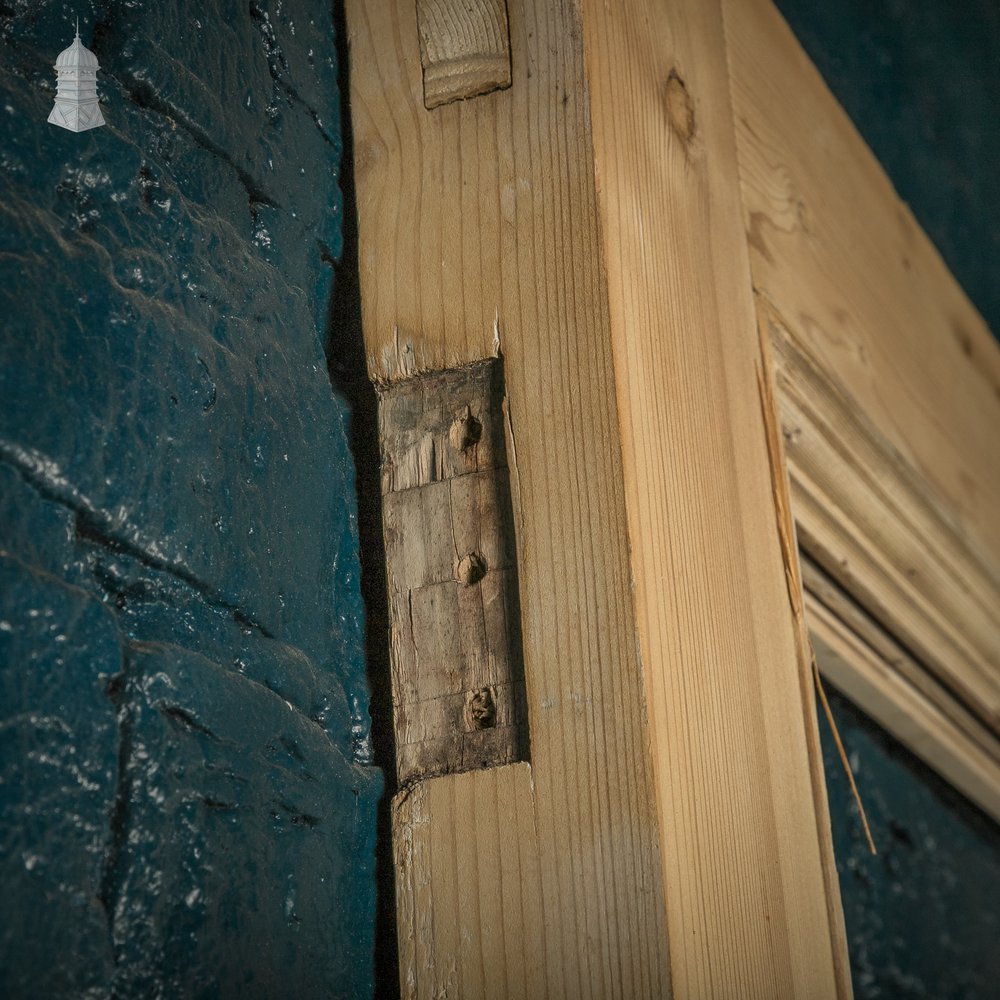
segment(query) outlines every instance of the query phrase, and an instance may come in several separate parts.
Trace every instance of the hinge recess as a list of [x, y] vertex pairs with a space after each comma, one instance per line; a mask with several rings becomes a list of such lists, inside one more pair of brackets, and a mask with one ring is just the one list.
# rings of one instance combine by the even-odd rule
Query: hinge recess
[[399, 784], [404, 785], [421, 778], [527, 760], [527, 734], [515, 543], [504, 425], [502, 364], [496, 359], [458, 369], [396, 381], [378, 390], [384, 527], [391, 634], [392, 693]]

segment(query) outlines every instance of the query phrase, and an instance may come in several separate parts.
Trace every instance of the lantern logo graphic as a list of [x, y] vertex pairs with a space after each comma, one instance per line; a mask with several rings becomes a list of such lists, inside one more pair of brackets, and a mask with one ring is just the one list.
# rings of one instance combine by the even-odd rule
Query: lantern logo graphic
[[97, 100], [96, 81], [99, 63], [94, 53], [81, 43], [78, 23], [74, 42], [58, 56], [55, 65], [57, 76], [57, 96], [47, 122], [75, 132], [80, 132], [106, 124]]

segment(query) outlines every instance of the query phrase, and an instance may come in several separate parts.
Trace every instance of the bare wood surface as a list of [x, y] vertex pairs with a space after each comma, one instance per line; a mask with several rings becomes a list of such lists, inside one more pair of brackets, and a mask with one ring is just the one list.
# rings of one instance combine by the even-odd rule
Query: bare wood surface
[[531, 1000], [540, 997], [569, 995], [559, 951], [566, 930], [551, 920], [538, 889], [542, 878], [540, 847], [534, 825], [535, 802], [530, 765], [523, 763], [428, 780], [399, 795], [394, 805], [394, 846], [400, 926], [409, 930], [400, 940], [401, 985], [403, 997], [478, 998], [485, 1000]]
[[898, 647], [893, 651], [891, 637], [883, 636], [880, 644], [892, 650], [888, 654], [869, 645], [835, 612], [811, 592], [806, 590], [806, 613], [819, 665], [824, 676], [882, 726], [988, 814], [1000, 821], [1000, 760], [996, 741], [970, 736], [970, 723], [946, 711], [911, 678], [921, 670], [919, 664], [907, 663], [906, 652]]
[[740, 170], [753, 283], [784, 323], [791, 337], [810, 352], [822, 371], [848, 391], [852, 403], [926, 485], [926, 497], [997, 579], [1000, 565], [1000, 363], [1000, 349], [864, 143], [769, 0], [724, 0]]
[[[905, 683], [914, 689], [966, 740], [1000, 764], [1000, 738], [972, 712], [950, 687], [944, 684], [878, 623], [867, 611], [809, 556], [802, 553], [802, 561], [804, 590], [811, 598], [811, 608], [820, 605], [890, 670], [897, 672]], [[1000, 797], [1000, 779], [996, 791]]]
[[417, 18], [424, 86], [424, 104], [429, 109], [457, 100], [465, 99], [507, 87], [511, 82], [510, 57], [506, 0], [416, 0]]
[[800, 654], [781, 552], [757, 373], [761, 363], [742, 220], [721, 11], [719, 2], [634, 0], [628, 3], [584, 3], [584, 34], [609, 285], [638, 622], [652, 721], [674, 986], [678, 997], [850, 996], [808, 664]]
[[925, 478], [912, 468], [845, 388], [827, 373], [811, 349], [792, 335], [767, 302], [760, 298], [760, 315], [774, 348], [777, 394], [792, 485], [793, 506], [802, 547], [909, 649], [928, 672], [996, 735], [1000, 735], [1000, 580], [982, 547], [973, 548], [939, 507]]
[[413, 0], [347, 3], [359, 221], [363, 326], [373, 379], [390, 381], [423, 370], [442, 370], [503, 353], [507, 392], [508, 450], [518, 557], [525, 676], [532, 763], [427, 779], [399, 798], [394, 808], [403, 990], [406, 997], [505, 995], [540, 997], [649, 997], [669, 995], [665, 920], [651, 760], [632, 602], [605, 274], [602, 261], [577, 7], [572, 2], [510, 2], [512, 87], [426, 111]]
[[427, 777], [526, 760], [528, 742], [520, 632], [515, 544], [506, 455], [501, 364], [492, 361], [435, 375], [395, 381], [380, 392], [379, 418], [383, 473], [383, 513], [391, 639], [392, 689], [399, 785]]

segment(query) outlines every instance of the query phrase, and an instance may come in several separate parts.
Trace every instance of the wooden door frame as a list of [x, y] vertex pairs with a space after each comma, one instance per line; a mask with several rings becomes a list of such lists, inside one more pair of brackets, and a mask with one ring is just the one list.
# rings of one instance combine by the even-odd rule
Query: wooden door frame
[[[956, 675], [945, 654], [956, 641], [946, 621], [929, 631], [905, 609], [974, 568], [978, 587], [995, 585], [997, 478], [978, 465], [996, 453], [968, 424], [975, 407], [960, 400], [936, 415], [950, 438], [968, 435], [962, 454], [902, 438], [854, 357], [882, 358], [884, 299], [841, 288], [842, 303], [820, 279], [845, 233], [823, 207], [847, 182], [882, 209], [854, 221], [871, 256], [859, 273], [905, 258], [962, 335], [943, 344], [938, 322], [909, 324], [907, 350], [936, 351], [951, 375], [1000, 384], [996, 346], [912, 220], [900, 224], [898, 199], [768, 0], [479, 0], [347, 0], [363, 328], [371, 378], [381, 384], [503, 356], [506, 429], [518, 566], [530, 761], [412, 781], [393, 802], [402, 991], [409, 996], [849, 996], [851, 990], [807, 655], [788, 582], [799, 573], [781, 538], [791, 530], [768, 428], [782, 421], [795, 516], [804, 543], [879, 622], [933, 658], [937, 687], [981, 697], [972, 714], [989, 710], [996, 625], [978, 606]], [[900, 551], [885, 549], [884, 510], [846, 503], [835, 489], [804, 491], [811, 439], [789, 415], [802, 374], [780, 349], [787, 342], [816, 361], [812, 374], [859, 419], [864, 432], [831, 422], [849, 450], [837, 473], [870, 498], [887, 476], [915, 483], [906, 512], [933, 536], [935, 560], [909, 575]], [[450, 71], [471, 96], [429, 109], [423, 81], [429, 58]], [[927, 474], [927, 467], [971, 476], [977, 507], [957, 507]], [[832, 127], [839, 174], [795, 169], [828, 152]], [[445, 41], [421, 50], [417, 10]], [[834, 538], [854, 547], [846, 557], [828, 539], [847, 516], [860, 526]], [[852, 335], [831, 337], [827, 319], [846, 310]], [[823, 307], [817, 319], [795, 298], [802, 284]], [[873, 567], [866, 575], [844, 572], [843, 558]], [[977, 382], [975, 406], [1000, 406]], [[777, 359], [770, 376], [757, 326]], [[976, 368], [957, 364], [955, 342]]]
[[1000, 436], [1000, 347], [769, 0], [724, 0], [744, 218], [758, 322], [775, 358], [775, 389], [800, 547], [806, 556], [806, 610], [823, 669], [855, 702], [994, 818], [1000, 819]]

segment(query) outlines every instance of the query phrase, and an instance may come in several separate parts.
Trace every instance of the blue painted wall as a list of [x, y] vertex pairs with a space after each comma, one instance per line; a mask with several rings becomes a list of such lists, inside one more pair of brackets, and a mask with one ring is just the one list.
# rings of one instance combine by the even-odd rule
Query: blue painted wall
[[939, 1000], [991, 1000], [997, 996], [1000, 979], [1000, 827], [974, 807], [843, 697], [830, 691], [831, 704], [861, 792], [879, 854], [870, 855], [837, 752], [825, 723], [821, 721], [825, 769], [856, 1000], [935, 998]]
[[[382, 778], [371, 765], [352, 465], [345, 432], [346, 410], [331, 391], [323, 349], [334, 258], [341, 252], [339, 114], [331, 7], [298, 0], [252, 0], [248, 3], [8, 0], [0, 3], [0, 876], [0, 997], [363, 997], [372, 993], [375, 813]], [[72, 38], [74, 16], [103, 67], [98, 81], [107, 127], [78, 135], [45, 124], [56, 88], [52, 62]]]

